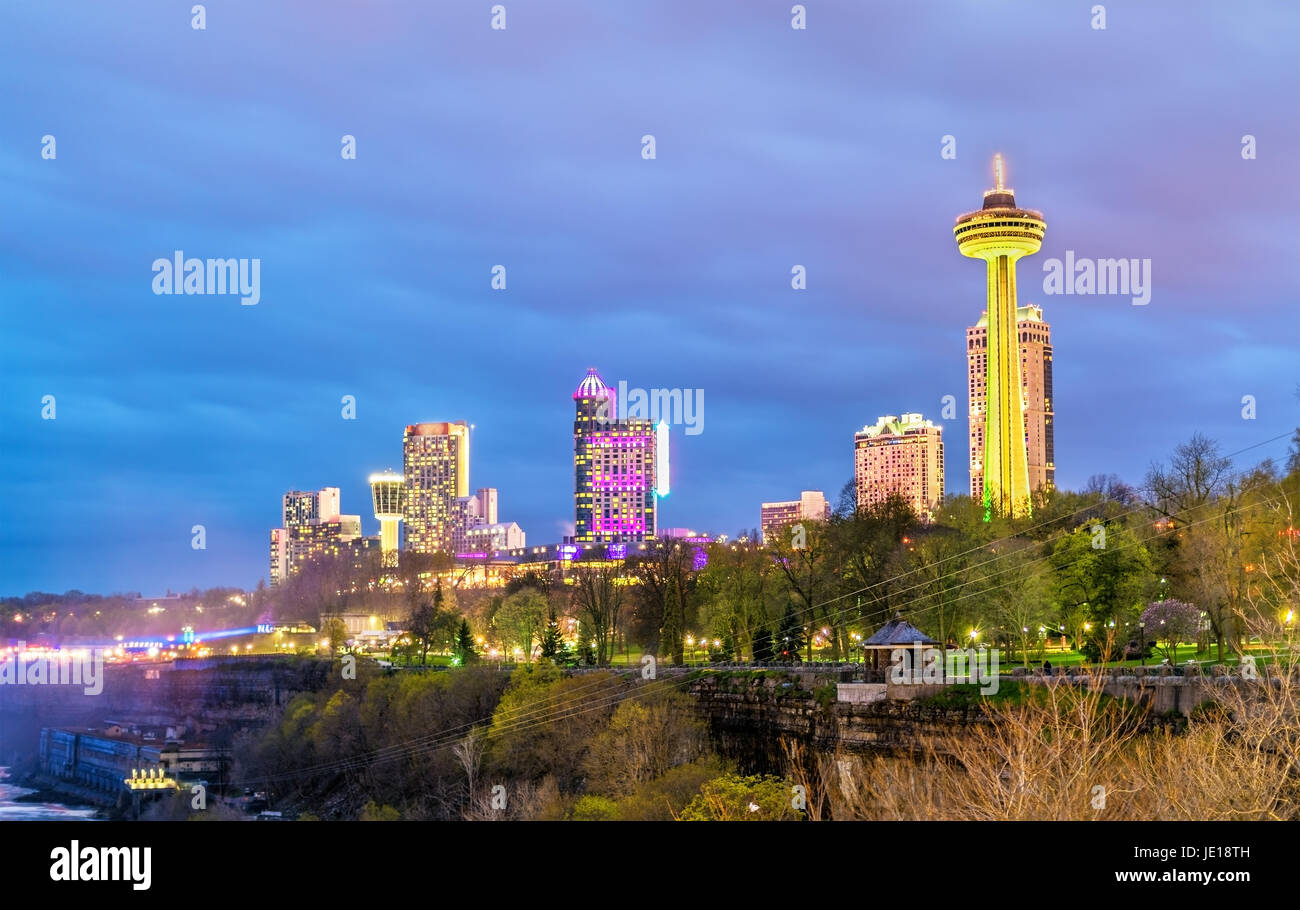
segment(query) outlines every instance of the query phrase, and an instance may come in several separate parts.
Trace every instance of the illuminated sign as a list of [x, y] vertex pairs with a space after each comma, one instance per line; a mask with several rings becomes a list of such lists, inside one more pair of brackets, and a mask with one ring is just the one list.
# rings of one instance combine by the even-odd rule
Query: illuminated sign
[[661, 420], [655, 429], [656, 444], [655, 457], [655, 473], [656, 481], [655, 494], [660, 497], [668, 496], [670, 489], [669, 460], [669, 428], [667, 422]]

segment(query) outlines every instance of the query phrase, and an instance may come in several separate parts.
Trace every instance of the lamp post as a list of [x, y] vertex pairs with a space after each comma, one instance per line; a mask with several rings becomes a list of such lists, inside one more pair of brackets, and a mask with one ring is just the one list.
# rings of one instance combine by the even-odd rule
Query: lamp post
[[1140, 637], [1139, 654], [1142, 666], [1145, 667], [1145, 622], [1140, 620], [1138, 623], [1140, 632]]

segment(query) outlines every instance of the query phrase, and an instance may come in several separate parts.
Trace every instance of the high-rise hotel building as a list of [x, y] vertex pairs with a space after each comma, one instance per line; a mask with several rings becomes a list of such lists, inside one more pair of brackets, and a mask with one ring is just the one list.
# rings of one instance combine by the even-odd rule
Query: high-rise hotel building
[[347, 555], [355, 555], [365, 549], [360, 515], [340, 515], [340, 488], [328, 487], [318, 491], [289, 491], [283, 495], [282, 527], [271, 530], [269, 581], [272, 586], [277, 586], [311, 562]]
[[917, 413], [900, 416], [881, 416], [874, 426], [866, 426], [855, 434], [855, 485], [858, 510], [883, 501], [892, 494], [901, 494], [910, 504], [918, 516], [927, 517], [943, 502], [944, 492], [942, 428]]
[[[1054, 458], [1052, 381], [1053, 355], [1050, 325], [1043, 320], [1041, 306], [1029, 305], [1017, 308], [1017, 335], [1019, 348], [1029, 484], [1030, 490], [1054, 488]], [[983, 477], [987, 363], [987, 310], [976, 324], [967, 328], [966, 339], [968, 363], [970, 482], [970, 495], [979, 502], [984, 492]]]
[[799, 500], [775, 502], [762, 502], [760, 510], [760, 525], [763, 542], [770, 543], [778, 536], [782, 529], [802, 521], [829, 521], [831, 508], [822, 491], [802, 491]]
[[572, 395], [576, 412], [574, 427], [575, 511], [575, 543], [619, 543], [644, 541], [655, 537], [657, 522], [656, 469], [656, 439], [654, 427], [649, 420], [638, 418], [618, 419], [616, 394], [592, 367]]
[[403, 475], [406, 487], [404, 510], [405, 549], [417, 553], [453, 552], [453, 543], [456, 499], [469, 496], [469, 458], [470, 428], [465, 421], [414, 424], [405, 427], [403, 453]]

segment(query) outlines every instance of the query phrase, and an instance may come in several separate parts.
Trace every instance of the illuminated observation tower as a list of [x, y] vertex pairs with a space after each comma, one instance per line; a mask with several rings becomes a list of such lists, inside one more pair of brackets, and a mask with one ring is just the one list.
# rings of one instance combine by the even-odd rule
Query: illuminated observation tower
[[953, 232], [961, 255], [982, 259], [987, 263], [987, 356], [983, 500], [986, 522], [994, 512], [1005, 515], [1020, 516], [1031, 512], [1022, 382], [1017, 323], [1016, 260], [1039, 251], [1046, 227], [1041, 212], [1016, 207], [1013, 189], [1005, 187], [1002, 156], [994, 156], [995, 187], [985, 192], [981, 209], [958, 216]]
[[375, 517], [380, 522], [380, 540], [383, 566], [387, 568], [396, 567], [398, 563], [399, 543], [399, 524], [403, 518], [406, 495], [406, 488], [403, 475], [388, 471], [371, 475], [368, 480], [371, 486]]

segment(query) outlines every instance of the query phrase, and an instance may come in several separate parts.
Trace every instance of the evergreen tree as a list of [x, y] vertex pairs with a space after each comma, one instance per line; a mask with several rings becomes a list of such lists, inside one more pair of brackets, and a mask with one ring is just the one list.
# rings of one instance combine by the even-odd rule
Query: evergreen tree
[[725, 633], [720, 639], [714, 639], [718, 642], [717, 646], [710, 642], [708, 652], [708, 657], [711, 662], [729, 662], [735, 659], [735, 647], [734, 640], [729, 633]]
[[755, 662], [765, 662], [772, 661], [775, 657], [775, 650], [771, 631], [766, 623], [761, 623], [752, 640], [753, 658]]
[[804, 629], [798, 615], [792, 603], [788, 603], [780, 623], [775, 644], [780, 659], [784, 661], [799, 661], [799, 652], [805, 643]]
[[475, 661], [478, 656], [474, 645], [474, 641], [467, 619], [462, 619], [455, 641], [455, 652], [459, 666], [465, 666]]
[[540, 656], [558, 662], [562, 659], [567, 649], [561, 633], [560, 626], [554, 607], [550, 607], [547, 623], [540, 642]]

